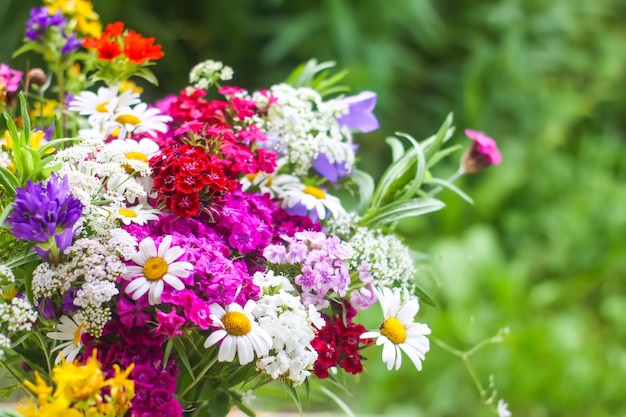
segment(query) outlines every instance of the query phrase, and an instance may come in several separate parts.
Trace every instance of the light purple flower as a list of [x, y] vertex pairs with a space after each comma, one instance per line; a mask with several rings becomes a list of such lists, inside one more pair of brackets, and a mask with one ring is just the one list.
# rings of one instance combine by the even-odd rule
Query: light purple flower
[[373, 131], [379, 128], [379, 123], [376, 117], [373, 113], [377, 99], [377, 94], [371, 91], [364, 91], [356, 95], [346, 97], [339, 100], [348, 105], [348, 113], [338, 118], [338, 123], [351, 129], [355, 129], [365, 133]]
[[347, 167], [347, 163], [343, 161], [331, 163], [327, 155], [323, 153], [319, 153], [318, 157], [313, 161], [312, 165], [315, 170], [321, 175], [329, 181], [333, 183], [337, 182], [339, 179], [352, 174], [351, 170], [349, 171]]

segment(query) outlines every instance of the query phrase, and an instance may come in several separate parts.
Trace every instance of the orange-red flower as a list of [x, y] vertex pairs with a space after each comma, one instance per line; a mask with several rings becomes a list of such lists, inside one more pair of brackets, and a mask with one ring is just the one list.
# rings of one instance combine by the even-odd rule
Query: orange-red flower
[[150, 60], [156, 60], [162, 58], [164, 54], [161, 49], [161, 45], [154, 45], [155, 39], [151, 37], [147, 39], [133, 30], [128, 30], [124, 35], [124, 25], [121, 21], [107, 25], [104, 32], [98, 37], [85, 37], [82, 43], [83, 47], [96, 50], [98, 59], [109, 61], [116, 59], [123, 54], [131, 63], [140, 65]]
[[127, 35], [123, 37], [124, 46], [123, 50], [125, 55], [129, 60], [131, 62], [135, 64], [141, 64], [148, 60], [156, 60], [162, 58], [164, 54], [161, 49], [161, 45], [153, 45], [155, 40], [154, 37], [146, 38], [132, 30], [130, 30]]

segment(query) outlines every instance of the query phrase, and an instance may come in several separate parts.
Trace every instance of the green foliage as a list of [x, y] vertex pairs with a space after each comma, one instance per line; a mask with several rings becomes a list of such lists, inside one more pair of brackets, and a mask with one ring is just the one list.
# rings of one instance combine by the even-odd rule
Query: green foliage
[[[184, 7], [175, 2], [144, 0], [107, 0], [96, 5], [104, 23], [123, 18], [128, 27], [156, 37], [168, 57], [153, 69], [162, 86], [146, 90], [146, 97], [159, 98], [186, 85], [187, 72], [196, 63], [209, 57], [233, 66], [238, 84], [252, 89], [278, 82], [298, 64], [314, 56], [322, 62], [332, 60], [351, 72], [344, 80], [355, 91], [369, 89], [379, 93], [377, 112], [382, 130], [357, 138], [365, 155], [360, 163], [379, 178], [390, 157], [384, 137], [399, 130], [417, 137], [436, 130], [443, 117], [453, 110], [460, 131], [467, 127], [485, 131], [497, 140], [505, 157], [502, 165], [463, 180], [462, 186], [475, 201], [473, 207], [446, 189], [436, 197], [446, 202], [446, 209], [399, 225], [416, 250], [431, 253], [436, 269], [435, 298], [441, 309], [422, 306], [421, 318], [431, 325], [434, 335], [454, 346], [465, 349], [508, 325], [511, 330], [503, 345], [493, 345], [475, 354], [474, 363], [485, 385], [493, 372], [498, 395], [508, 401], [514, 416], [622, 416], [626, 409], [622, 385], [626, 369], [626, 284], [626, 238], [626, 203], [624, 143], [626, 103], [622, 89], [626, 75], [626, 29], [621, 18], [626, 12], [624, 0], [477, 0], [470, 2], [422, 0], [413, 1], [337, 0], [310, 2], [271, 0], [185, 1]], [[369, 374], [363, 375], [350, 404], [356, 415], [482, 416], [488, 413], [461, 362], [433, 344], [420, 374], [406, 365], [398, 372], [387, 372], [376, 350], [367, 351]], [[0, 61], [8, 62], [22, 32], [29, 8], [38, 1], [2, 0], [0, 10], [4, 47], [0, 52]], [[424, 184], [446, 187], [425, 176]], [[466, 145], [457, 133], [450, 141]], [[291, 403], [285, 392], [281, 402]], [[448, 165], [451, 174], [457, 165]]]

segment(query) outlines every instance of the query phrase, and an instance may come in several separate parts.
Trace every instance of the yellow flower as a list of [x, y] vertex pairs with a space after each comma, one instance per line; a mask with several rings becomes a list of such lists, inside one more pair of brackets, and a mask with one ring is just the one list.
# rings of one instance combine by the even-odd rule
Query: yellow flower
[[37, 371], [34, 372], [36, 384], [34, 384], [29, 381], [25, 380], [23, 383], [23, 385], [37, 396], [38, 401], [39, 405], [47, 403], [49, 397], [52, 392], [52, 387], [48, 386], [47, 384], [40, 375]]
[[41, 102], [35, 102], [33, 106], [33, 110], [31, 113], [31, 117], [36, 118], [42, 117], [49, 118], [54, 117], [55, 113], [58, 103], [56, 100], [47, 100], [43, 107]]
[[119, 85], [119, 91], [122, 92], [129, 91], [129, 90], [133, 93], [139, 94], [143, 93], [143, 88], [139, 86], [133, 82], [128, 80], [123, 82]]
[[47, 9], [52, 13], [56, 13], [60, 9], [63, 14], [73, 20], [76, 26], [75, 30], [81, 34], [94, 37], [100, 36], [103, 27], [99, 21], [99, 15], [93, 10], [93, 6], [91, 2], [87, 0], [46, 0]]
[[[38, 149], [41, 146], [42, 142], [45, 143], [45, 132], [40, 130], [35, 130], [37, 131], [32, 132], [29, 139], [29, 147], [34, 150]], [[12, 139], [10, 134], [8, 130], [5, 130], [3, 137], [6, 147], [11, 150], [13, 149]]]
[[55, 366], [52, 372], [52, 380], [56, 385], [56, 389], [54, 395], [55, 398], [62, 397], [72, 400], [84, 400], [98, 393], [106, 385], [103, 373], [100, 368], [100, 364], [95, 357], [96, 352], [94, 349], [94, 355], [89, 359], [85, 365], [79, 365], [75, 363], [68, 363], [64, 361], [59, 365]]

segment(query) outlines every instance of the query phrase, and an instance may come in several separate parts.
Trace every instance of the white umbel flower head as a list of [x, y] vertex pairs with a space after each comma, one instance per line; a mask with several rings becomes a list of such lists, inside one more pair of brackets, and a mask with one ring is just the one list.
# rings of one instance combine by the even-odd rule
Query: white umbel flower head
[[63, 357], [69, 363], [73, 362], [84, 346], [81, 339], [86, 330], [86, 324], [83, 315], [79, 313], [72, 317], [66, 316], [61, 317], [57, 326], [57, 331], [47, 333], [47, 337], [54, 340], [65, 341], [53, 349], [53, 351], [61, 350], [55, 359], [55, 363], [60, 363]]
[[232, 303], [224, 308], [217, 304], [210, 305], [211, 317], [214, 326], [220, 328], [212, 333], [204, 343], [204, 347], [208, 348], [221, 341], [221, 345], [218, 354], [218, 362], [232, 362], [237, 354], [240, 365], [245, 365], [253, 360], [256, 352], [257, 357], [267, 356], [272, 345], [272, 340], [268, 333], [259, 326], [252, 313], [256, 308], [256, 303], [252, 300], [248, 300], [243, 308], [238, 303]]
[[171, 247], [172, 235], [167, 235], [162, 240], [157, 250], [154, 240], [150, 237], [143, 239], [139, 244], [139, 252], [130, 259], [137, 265], [127, 265], [127, 272], [123, 277], [131, 282], [127, 285], [125, 292], [130, 295], [135, 301], [147, 293], [150, 305], [160, 304], [165, 282], [177, 290], [182, 290], [186, 287], [180, 278], [186, 278], [194, 266], [188, 262], [174, 262], [184, 254], [184, 250], [177, 246]]
[[419, 371], [422, 367], [421, 363], [430, 347], [427, 335], [432, 332], [426, 324], [412, 322], [419, 309], [418, 299], [412, 299], [401, 307], [401, 295], [399, 291], [393, 291], [386, 287], [381, 290], [377, 288], [375, 291], [383, 312], [384, 320], [378, 331], [371, 331], [363, 333], [359, 338], [364, 339], [376, 338], [376, 345], [383, 345], [382, 359], [386, 364], [388, 369], [399, 369], [402, 362], [401, 349], [410, 359]]

